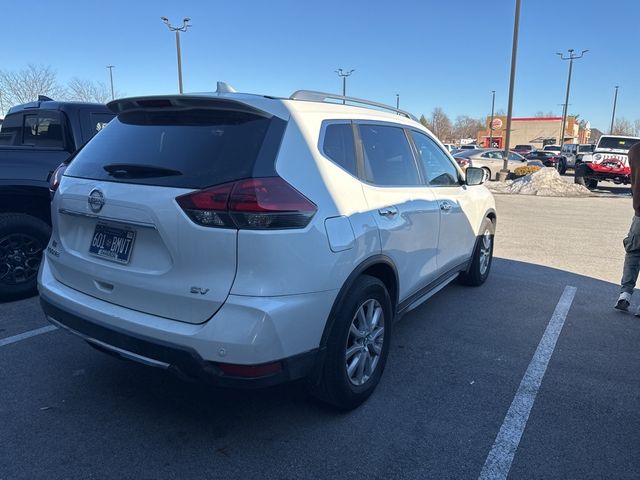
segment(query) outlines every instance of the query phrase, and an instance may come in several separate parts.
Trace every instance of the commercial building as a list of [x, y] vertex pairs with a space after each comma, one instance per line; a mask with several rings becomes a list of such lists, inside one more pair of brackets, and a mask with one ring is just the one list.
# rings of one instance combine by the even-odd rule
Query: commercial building
[[[561, 134], [562, 117], [527, 117], [525, 118], [512, 118], [510, 146], [512, 147], [518, 144], [530, 144], [537, 148], [541, 148], [545, 145], [559, 144], [558, 140]], [[487, 117], [486, 124], [486, 129], [478, 132], [477, 142], [480, 146], [503, 148], [506, 136], [506, 116], [495, 116], [493, 122], [493, 128], [491, 128], [491, 117]], [[568, 116], [566, 120], [564, 143], [589, 143], [591, 131], [589, 121], [582, 126], [575, 116]]]

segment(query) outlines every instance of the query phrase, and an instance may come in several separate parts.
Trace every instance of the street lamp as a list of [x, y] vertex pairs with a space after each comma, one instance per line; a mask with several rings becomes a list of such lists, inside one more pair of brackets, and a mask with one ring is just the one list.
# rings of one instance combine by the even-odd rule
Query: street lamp
[[570, 86], [571, 82], [573, 60], [582, 58], [583, 56], [589, 50], [584, 50], [578, 55], [574, 55], [574, 49], [568, 49], [569, 55], [568, 57], [564, 57], [563, 53], [556, 53], [560, 58], [562, 60], [569, 60], [569, 68], [567, 85], [566, 94], [563, 110], [562, 123], [561, 129], [560, 144], [561, 148], [564, 143], [564, 137], [566, 124], [566, 120], [569, 101]]
[[491, 114], [490, 127], [490, 131], [489, 148], [493, 148], [493, 126], [494, 116], [495, 96], [495, 90], [492, 90], [492, 101]]
[[170, 31], [174, 31], [176, 35], [177, 64], [178, 66], [179, 94], [183, 94], [182, 67], [181, 56], [180, 37], [180, 32], [186, 32], [191, 25], [187, 22], [190, 22], [191, 18], [184, 18], [182, 26], [178, 27], [175, 27], [170, 24], [167, 17], [160, 17], [163, 22], [168, 27]]
[[396, 94], [396, 110], [400, 111], [399, 110], [399, 101], [400, 95], [398, 94]]
[[617, 84], [615, 87], [615, 91], [613, 107], [611, 122], [610, 130], [609, 135], [613, 134], [615, 115], [617, 100], [619, 86]]
[[112, 69], [116, 66], [112, 65], [107, 65], [106, 67], [109, 71], [110, 78], [111, 94], [111, 99], [114, 100], [114, 91], [113, 78]]
[[510, 145], [511, 125], [512, 117], [513, 95], [517, 54], [520, 8], [521, 0], [516, 0], [514, 25], [512, 49], [511, 64], [508, 105], [507, 120], [505, 139], [505, 145], [503, 163], [503, 168], [499, 175], [500, 180], [506, 180], [508, 169], [508, 162]]
[[[338, 76], [342, 78], [342, 96], [345, 97], [346, 95], [346, 80], [355, 70], [344, 71], [342, 68], [339, 69], [335, 71], [338, 75]], [[343, 98], [343, 104], [345, 104], [345, 100]]]

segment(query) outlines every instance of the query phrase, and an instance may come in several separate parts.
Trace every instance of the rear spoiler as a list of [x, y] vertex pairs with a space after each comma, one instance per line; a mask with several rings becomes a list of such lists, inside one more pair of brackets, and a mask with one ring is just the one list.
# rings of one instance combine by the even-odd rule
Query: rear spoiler
[[116, 115], [124, 112], [133, 111], [145, 111], [165, 109], [173, 111], [188, 110], [192, 108], [237, 111], [247, 113], [267, 118], [271, 118], [273, 115], [240, 101], [233, 99], [201, 95], [196, 96], [192, 95], [167, 95], [163, 96], [154, 96], [134, 97], [119, 99], [107, 103], [107, 107]]

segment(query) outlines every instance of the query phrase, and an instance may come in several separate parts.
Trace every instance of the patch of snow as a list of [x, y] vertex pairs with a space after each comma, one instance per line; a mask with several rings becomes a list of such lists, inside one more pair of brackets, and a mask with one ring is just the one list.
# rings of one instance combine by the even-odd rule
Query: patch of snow
[[511, 194], [534, 195], [556, 197], [572, 197], [591, 196], [592, 194], [586, 187], [581, 185], [564, 181], [556, 169], [548, 167], [540, 170], [532, 174], [513, 180], [509, 180], [505, 182], [486, 182], [485, 184], [493, 193]]

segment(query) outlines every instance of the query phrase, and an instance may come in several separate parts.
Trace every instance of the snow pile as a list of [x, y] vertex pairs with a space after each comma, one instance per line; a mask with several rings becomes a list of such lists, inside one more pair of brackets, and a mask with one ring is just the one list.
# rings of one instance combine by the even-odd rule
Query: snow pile
[[569, 197], [590, 196], [591, 192], [586, 187], [563, 180], [555, 168], [542, 168], [542, 169], [530, 175], [525, 176], [512, 181], [500, 182], [488, 182], [484, 184], [495, 193], [533, 195], [557, 197]]

